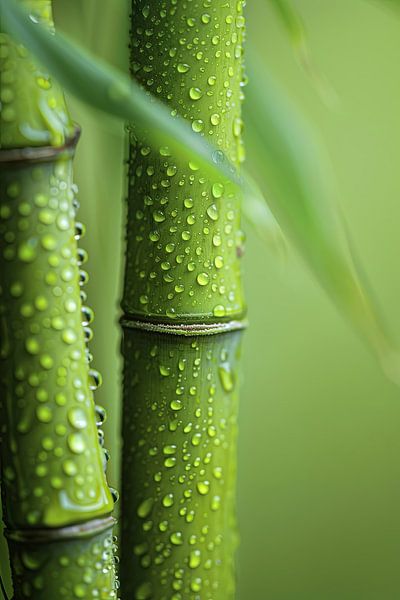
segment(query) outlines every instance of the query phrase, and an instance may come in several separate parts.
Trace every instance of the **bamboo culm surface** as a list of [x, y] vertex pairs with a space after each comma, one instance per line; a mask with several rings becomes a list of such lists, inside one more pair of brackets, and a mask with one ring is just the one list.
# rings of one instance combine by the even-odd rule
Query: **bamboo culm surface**
[[[129, 163], [126, 269], [122, 310], [124, 370], [121, 553], [121, 590], [124, 598], [139, 600], [233, 600], [235, 592], [234, 560], [237, 543], [235, 516], [236, 452], [238, 381], [241, 331], [244, 326], [245, 307], [242, 294], [240, 260], [243, 253], [240, 194], [228, 181], [211, 179], [189, 157], [175, 156], [167, 146], [156, 147], [143, 139], [138, 140], [132, 130]], [[243, 71], [244, 1], [230, 0], [218, 3], [208, 0], [133, 0], [131, 23], [131, 72], [144, 88], [170, 106], [172, 115], [178, 114], [190, 121], [193, 130], [213, 142], [216, 148], [213, 157], [216, 163], [228, 157], [238, 168], [243, 159], [241, 104], [245, 79]]]
[[[109, 600], [117, 597], [112, 530], [113, 495], [105, 479], [106, 454], [101, 428], [105, 412], [94, 404], [93, 392], [100, 382], [100, 375], [90, 367], [91, 358], [87, 345], [91, 337], [92, 312], [86, 305], [86, 295], [82, 288], [88, 277], [82, 266], [86, 261], [86, 253], [76, 245], [85, 228], [75, 219], [78, 206], [72, 175], [72, 162], [78, 131], [70, 119], [61, 90], [43, 69], [35, 63], [26, 49], [4, 33], [0, 33], [0, 384], [1, 466], [3, 511], [9, 548], [15, 599], [51, 600], [80, 598]], [[51, 2], [44, 0], [22, 0], [33, 21], [53, 28]]]

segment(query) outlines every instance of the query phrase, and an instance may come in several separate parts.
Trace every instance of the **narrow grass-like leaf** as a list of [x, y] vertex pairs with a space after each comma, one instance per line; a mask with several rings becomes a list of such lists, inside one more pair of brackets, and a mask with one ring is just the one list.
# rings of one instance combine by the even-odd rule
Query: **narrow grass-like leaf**
[[8, 600], [8, 598], [4, 583], [0, 573], [0, 591], [2, 594], [4, 600]]
[[307, 32], [302, 18], [300, 14], [294, 7], [291, 0], [270, 0], [282, 24], [290, 38], [295, 56], [299, 64], [309, 78], [320, 97], [325, 104], [331, 107], [336, 105], [338, 101], [336, 93], [329, 82], [324, 75], [320, 73], [313, 60], [309, 46]]
[[280, 252], [284, 244], [281, 231], [276, 221], [253, 182], [242, 171], [240, 175], [226, 157], [203, 137], [193, 132], [189, 124], [178, 116], [172, 116], [169, 109], [153, 96], [143, 90], [136, 82], [109, 65], [95, 57], [82, 47], [60, 34], [53, 35], [32, 20], [27, 12], [11, 0], [0, 0], [0, 19], [9, 32], [27, 46], [65, 88], [83, 102], [107, 114], [122, 120], [131, 122], [138, 134], [144, 134], [156, 143], [166, 143], [180, 155], [189, 155], [195, 157], [212, 176], [223, 176], [242, 188], [249, 202], [244, 204], [244, 213], [261, 237]]
[[247, 130], [257, 167], [263, 178], [263, 183], [267, 188], [267, 196], [271, 207], [286, 234], [290, 237], [328, 294], [372, 348], [381, 361], [385, 370], [393, 379], [400, 380], [400, 365], [396, 350], [382, 321], [376, 302], [357, 265], [336, 201], [335, 183], [325, 149], [312, 129], [292, 106], [289, 100], [257, 63], [253, 62], [251, 73], [251, 81], [247, 93], [248, 100], [246, 118]]
[[217, 164], [213, 161], [211, 147], [199, 136], [194, 134], [182, 119], [172, 118], [167, 107], [141, 89], [138, 84], [109, 65], [95, 57], [79, 45], [72, 42], [65, 36], [58, 34], [52, 35], [30, 18], [28, 13], [16, 4], [14, 0], [0, 0], [2, 22], [9, 32], [26, 45], [57, 79], [61, 85], [82, 101], [101, 111], [117, 118], [133, 122], [138, 132], [144, 132], [158, 142], [162, 138], [175, 148], [189, 152], [212, 168], [214, 172], [222, 173], [232, 179], [237, 179], [234, 168], [227, 165], [227, 161], [221, 161]]

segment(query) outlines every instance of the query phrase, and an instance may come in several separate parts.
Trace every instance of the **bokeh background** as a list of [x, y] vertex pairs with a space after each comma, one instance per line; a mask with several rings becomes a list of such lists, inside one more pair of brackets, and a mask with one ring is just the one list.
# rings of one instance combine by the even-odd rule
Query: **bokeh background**
[[[250, 321], [244, 344], [242, 398], [240, 420], [238, 506], [241, 540], [238, 556], [238, 600], [399, 600], [400, 588], [400, 390], [387, 381], [371, 355], [339, 315], [293, 251], [284, 264], [271, 255], [247, 225], [248, 244], [244, 266]], [[326, 108], [293, 57], [291, 45], [267, 0], [248, 1], [248, 43], [257, 49], [261, 61], [323, 137], [334, 166], [341, 205], [357, 249], [395, 337], [400, 341], [400, 260], [400, 15], [382, 0], [293, 0], [306, 22], [313, 59], [335, 89], [339, 100], [334, 109]], [[93, 348], [96, 367], [103, 372], [104, 382], [95, 399], [107, 408], [106, 444], [112, 453], [109, 474], [112, 485], [118, 486], [120, 380], [118, 302], [121, 290], [125, 143], [122, 125], [88, 109], [70, 98], [71, 113], [84, 128], [76, 163], [76, 177], [80, 188], [81, 218], [88, 226], [84, 245], [90, 254], [89, 300], [96, 313]], [[127, 2], [122, 0], [55, 0], [57, 26], [104, 58], [125, 69], [127, 64]], [[3, 543], [0, 556], [3, 571], [7, 562]], [[248, 162], [251, 167], [252, 151], [249, 143]], [[263, 82], [254, 82], [262, 95]]]

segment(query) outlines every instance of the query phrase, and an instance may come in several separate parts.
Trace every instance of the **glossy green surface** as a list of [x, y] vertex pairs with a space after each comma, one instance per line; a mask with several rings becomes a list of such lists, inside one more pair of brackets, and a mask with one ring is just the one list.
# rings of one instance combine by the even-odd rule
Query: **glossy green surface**
[[115, 566], [114, 559], [115, 545], [112, 537], [112, 525], [105, 530], [88, 535], [74, 538], [48, 542], [26, 542], [21, 543], [11, 540], [9, 542], [14, 585], [14, 600], [76, 600], [81, 599], [112, 600], [117, 598], [117, 591], [115, 587]]
[[[162, 321], [197, 322], [241, 317], [245, 310], [240, 280], [240, 257], [243, 252], [244, 235], [241, 230], [240, 194], [225, 181], [209, 179], [189, 157], [186, 162], [176, 158], [168, 147], [152, 147], [145, 141], [137, 142], [132, 133], [129, 168], [127, 243], [127, 259], [124, 295], [122, 305], [124, 312], [139, 318]], [[242, 65], [244, 22], [242, 2], [229, 1], [220, 5], [209, 2], [146, 2], [139, 0], [132, 4], [131, 70], [135, 78], [150, 92], [169, 105], [173, 114], [179, 114], [189, 121], [194, 131], [209, 138], [215, 144], [214, 161], [224, 160], [223, 151], [236, 166], [243, 160], [241, 108], [243, 73]]]
[[[192, 160], [177, 159], [168, 147], [153, 147], [145, 140], [137, 141], [132, 130], [129, 162], [127, 238], [125, 281], [122, 308], [125, 314], [123, 351], [124, 363], [122, 494], [121, 521], [121, 589], [123, 597], [139, 600], [232, 600], [235, 593], [234, 557], [237, 545], [235, 517], [236, 472], [237, 368], [239, 332], [211, 335], [171, 335], [165, 331], [158, 333], [129, 328], [137, 320], [181, 326], [190, 324], [205, 325], [242, 318], [245, 311], [241, 282], [240, 259], [243, 253], [244, 236], [241, 230], [241, 197], [225, 180], [210, 180]], [[132, 1], [131, 73], [147, 90], [167, 103], [173, 113], [186, 117], [194, 131], [214, 141], [214, 162], [224, 160], [224, 152], [237, 167], [243, 159], [241, 108], [243, 76], [243, 2], [229, 1], [223, 4], [166, 1], [160, 2]]]
[[86, 255], [78, 256], [77, 239], [82, 225], [76, 225], [74, 202], [77, 189], [73, 186], [71, 157], [67, 154], [49, 162], [34, 164], [0, 164], [0, 254], [1, 258], [0, 295], [1, 348], [0, 367], [2, 430], [1, 460], [6, 508], [5, 518], [10, 528], [58, 527], [90, 519], [111, 512], [113, 503], [103, 472], [102, 450], [99, 446], [92, 390], [97, 387], [98, 372], [89, 370], [84, 336], [90, 337], [90, 328], [83, 329], [82, 323], [92, 320], [92, 312], [81, 304], [80, 288], [88, 276], [79, 265]]
[[124, 329], [123, 353], [125, 361], [124, 377], [122, 501], [121, 540], [122, 551], [121, 584], [124, 598], [168, 600], [230, 600], [235, 597], [234, 556], [238, 540], [235, 511], [237, 414], [239, 385], [238, 373], [241, 332], [195, 337], [186, 337]]
[[[106, 454], [102, 447], [104, 434], [100, 429], [105, 413], [94, 404], [93, 393], [101, 381], [101, 375], [89, 365], [92, 359], [87, 345], [92, 337], [93, 312], [86, 305], [86, 294], [83, 289], [88, 277], [82, 265], [87, 261], [87, 253], [77, 246], [85, 228], [77, 219], [77, 188], [73, 182], [72, 163], [76, 140], [76, 131], [69, 117], [61, 90], [32, 59], [25, 48], [0, 33], [0, 390], [1, 474], [4, 523], [7, 529], [15, 599], [95, 598], [108, 600], [117, 597], [111, 522], [99, 523], [95, 519], [108, 516], [114, 508], [114, 500], [105, 476]], [[24, 1], [34, 23], [45, 23], [52, 29], [51, 3], [46, 0]]]
[[[47, 71], [40, 67], [33, 59], [25, 47], [15, 42], [6, 34], [1, 32], [0, 24], [0, 148], [9, 148], [50, 145], [61, 146], [73, 134], [73, 126], [67, 109], [62, 91], [56, 82], [52, 80]], [[44, 24], [50, 28], [53, 27], [51, 0], [20, 0], [21, 4], [30, 11], [31, 19], [36, 23]]]

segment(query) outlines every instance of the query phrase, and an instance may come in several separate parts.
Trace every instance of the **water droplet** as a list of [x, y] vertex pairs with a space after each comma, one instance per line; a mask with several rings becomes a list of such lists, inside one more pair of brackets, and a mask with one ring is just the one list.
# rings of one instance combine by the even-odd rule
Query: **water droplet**
[[101, 406], [97, 405], [95, 405], [96, 423], [98, 427], [105, 423], [107, 416], [106, 410]]
[[77, 598], [81, 599], [86, 597], [86, 586], [85, 586], [82, 584], [78, 584], [74, 586], [74, 596]]
[[46, 406], [38, 406], [36, 410], [36, 415], [38, 420], [43, 423], [50, 423], [52, 420], [53, 416], [52, 412], [50, 408]]
[[203, 120], [199, 119], [197, 119], [192, 122], [192, 127], [193, 131], [197, 132], [197, 133], [201, 132], [204, 128], [204, 124]]
[[160, 223], [164, 221], [165, 221], [166, 217], [164, 213], [160, 210], [158, 209], [153, 212], [153, 218], [155, 222]]
[[214, 198], [218, 199], [223, 195], [224, 191], [224, 186], [220, 183], [214, 183], [212, 187], [212, 193], [214, 197]]
[[84, 439], [80, 434], [75, 433], [68, 435], [68, 446], [73, 453], [77, 454], [81, 454], [85, 451], [86, 447]]
[[63, 470], [66, 475], [72, 477], [76, 475], [78, 471], [76, 464], [71, 460], [65, 460], [63, 464]]
[[190, 587], [193, 592], [201, 592], [202, 582], [201, 578], [196, 578], [191, 582]]
[[165, 366], [161, 365], [159, 367], [160, 374], [164, 377], [168, 377], [169, 376], [171, 371], [170, 367]]
[[167, 508], [171, 507], [174, 503], [174, 497], [172, 493], [168, 493], [170, 494], [165, 495], [162, 501], [163, 506]]
[[195, 550], [190, 553], [189, 560], [189, 568], [194, 569], [200, 566], [201, 562], [201, 554], [200, 550]]
[[207, 481], [201, 481], [203, 482], [198, 482], [196, 487], [200, 495], [207, 495], [209, 492], [210, 487], [210, 483]]
[[216, 256], [214, 260], [215, 267], [218, 269], [221, 269], [224, 265], [224, 261], [222, 256]]
[[213, 311], [214, 316], [219, 317], [224, 317], [226, 314], [226, 310], [224, 306], [222, 305], [216, 305]]
[[178, 546], [183, 544], [183, 537], [181, 532], [175, 532], [171, 534], [170, 539], [171, 543], [174, 545]]
[[234, 388], [234, 377], [229, 363], [225, 362], [220, 365], [219, 370], [219, 376], [223, 389], [227, 392], [231, 392]]
[[50, 370], [53, 368], [54, 362], [51, 356], [46, 354], [45, 354], [41, 356], [39, 360], [41, 366], [46, 370]]
[[221, 500], [220, 496], [214, 496], [211, 502], [211, 510], [215, 512], [218, 510], [219, 510], [221, 504]]
[[135, 592], [135, 600], [150, 600], [152, 597], [152, 586], [150, 582], [145, 582], [138, 587]]
[[54, 250], [57, 246], [57, 242], [56, 238], [52, 235], [50, 234], [45, 234], [41, 239], [41, 244], [44, 249], [49, 251]]
[[202, 96], [203, 95], [201, 90], [197, 87], [191, 87], [189, 91], [189, 95], [192, 100], [199, 100]]
[[26, 551], [21, 552], [21, 560], [24, 566], [29, 570], [33, 571], [38, 570], [41, 566], [41, 564], [37, 556], [33, 554]]
[[207, 209], [207, 214], [213, 221], [217, 221], [219, 217], [218, 209], [216, 205], [217, 204], [211, 204]]
[[93, 391], [94, 391], [99, 388], [102, 384], [102, 376], [97, 370], [91, 369], [89, 371], [89, 388]]
[[78, 430], [82, 430], [86, 428], [88, 424], [86, 414], [83, 409], [79, 408], [71, 408], [68, 412], [68, 419], [71, 425]]
[[165, 445], [163, 449], [163, 454], [166, 455], [172, 455], [176, 453], [177, 447], [176, 445]]
[[19, 246], [18, 251], [18, 255], [19, 259], [23, 262], [30, 263], [34, 261], [37, 255], [36, 250], [36, 244], [35, 240], [31, 240], [28, 242], [24, 243]]
[[215, 467], [213, 470], [213, 474], [216, 479], [220, 480], [222, 477], [222, 468], [220, 467]]
[[32, 337], [30, 337], [26, 339], [25, 346], [27, 352], [32, 355], [36, 355], [40, 352], [40, 347], [39, 343], [37, 339]]
[[197, 283], [202, 286], [206, 286], [209, 282], [209, 276], [207, 273], [203, 272], [197, 276]]
[[243, 126], [243, 122], [241, 118], [235, 118], [233, 122], [233, 133], [235, 137], [240, 137], [242, 132]]
[[184, 74], [182, 73], [186, 73], [189, 71], [190, 67], [188, 64], [184, 63], [179, 63], [177, 66], [177, 68], [178, 72]]
[[142, 502], [138, 507], [137, 510], [137, 514], [139, 517], [143, 519], [147, 518], [150, 514], [152, 510], [154, 503], [154, 499], [152, 498], [148, 498]]
[[71, 345], [69, 344], [73, 344], [77, 339], [76, 333], [71, 329], [65, 329], [62, 334], [62, 338], [65, 343]]

